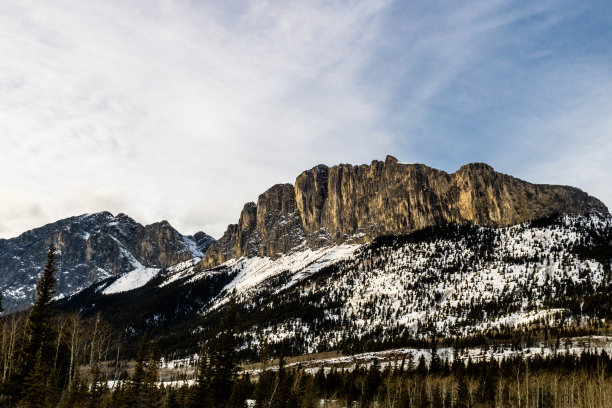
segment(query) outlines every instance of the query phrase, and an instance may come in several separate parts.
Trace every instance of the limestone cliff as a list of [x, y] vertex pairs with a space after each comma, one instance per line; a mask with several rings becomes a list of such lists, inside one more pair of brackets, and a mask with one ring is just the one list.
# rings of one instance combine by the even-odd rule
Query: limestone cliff
[[434, 225], [449, 223], [485, 225], [497, 227], [513, 225], [556, 213], [579, 213], [599, 212], [608, 215], [606, 205], [575, 187], [532, 184], [498, 172], [488, 165], [480, 163], [468, 164], [451, 174], [422, 165], [400, 163], [389, 155], [384, 162], [374, 161], [369, 165], [356, 166], [344, 164], [331, 167], [319, 165], [299, 175], [294, 185], [277, 185], [260, 195], [257, 204], [248, 203], [243, 210], [238, 225], [230, 225], [222, 238], [210, 246], [201, 264], [201, 268], [212, 267], [234, 257], [261, 255], [270, 256], [287, 252], [300, 245], [313, 247], [349, 241], [365, 241], [383, 234], [402, 234]]

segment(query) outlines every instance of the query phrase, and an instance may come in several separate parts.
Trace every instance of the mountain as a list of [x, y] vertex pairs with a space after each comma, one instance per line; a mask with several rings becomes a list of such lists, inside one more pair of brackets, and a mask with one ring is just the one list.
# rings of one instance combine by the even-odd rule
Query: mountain
[[45, 262], [47, 252], [50, 246], [55, 246], [58, 250], [57, 296], [61, 298], [75, 293], [98, 281], [131, 273], [132, 278], [142, 275], [155, 275], [159, 270], [195, 258], [201, 258], [214, 239], [201, 231], [192, 236], [186, 236], [179, 233], [166, 221], [143, 226], [124, 214], [112, 215], [109, 211], [67, 218], [26, 232], [15, 238], [0, 240], [0, 290], [4, 297], [4, 306], [8, 309], [15, 309], [28, 306], [33, 300], [36, 284]]
[[559, 213], [587, 214], [592, 213], [609, 214], [606, 206], [600, 201], [573, 187], [533, 184], [494, 171], [492, 167], [481, 163], [468, 164], [451, 174], [419, 164], [405, 164], [388, 155], [384, 162], [374, 161], [369, 165], [356, 166], [344, 164], [331, 167], [319, 165], [299, 175], [294, 184], [280, 184], [274, 186], [259, 196], [257, 203], [246, 203], [237, 223], [230, 225], [222, 238], [211, 245], [200, 265], [202, 270], [242, 256], [273, 256], [291, 251], [303, 245], [314, 248], [347, 242], [366, 242], [384, 234], [405, 234], [424, 228], [448, 223], [504, 227]]
[[509, 331], [529, 327], [554, 327], [558, 330], [594, 330], [612, 318], [612, 218], [602, 202], [573, 187], [531, 184], [497, 172], [485, 164], [470, 164], [451, 175], [422, 165], [403, 164], [388, 156], [385, 162], [374, 161], [370, 166], [318, 166], [299, 175], [295, 184], [276, 185], [260, 196], [257, 203], [246, 203], [237, 225], [230, 225], [222, 238], [211, 245], [199, 263], [197, 258], [153, 273], [130, 291], [114, 290], [122, 278], [107, 278], [60, 302], [59, 308], [80, 311], [86, 316], [101, 312], [114, 327], [135, 340], [143, 331], [160, 338], [160, 346], [171, 356], [199, 352], [200, 341], [214, 338], [229, 295], [236, 290], [239, 311], [237, 321], [244, 356], [253, 357], [264, 340], [278, 351], [282, 343], [290, 354], [339, 349], [354, 351], [404, 345], [433, 335], [507, 338]]
[[452, 224], [430, 227], [407, 234], [382, 236], [370, 242], [334, 245], [315, 249], [305, 248], [277, 257], [256, 256], [238, 258], [204, 271], [193, 265], [171, 268], [132, 291], [110, 294], [104, 293], [111, 282], [103, 281], [63, 301], [60, 306], [66, 310], [79, 309], [86, 317], [100, 312], [120, 331], [133, 334], [134, 340], [144, 331], [161, 338], [160, 345], [171, 357], [198, 352], [200, 341], [215, 338], [228, 295], [235, 289], [238, 296], [238, 331], [245, 356], [253, 358], [264, 340], [277, 352], [284, 343], [286, 352], [292, 354], [341, 349], [353, 352], [411, 345], [411, 341], [437, 335], [507, 339], [511, 330], [548, 327], [568, 333], [580, 327], [584, 334], [612, 319], [612, 216], [599, 214], [583, 215], [566, 214], [539, 219], [513, 226], [500, 228]]

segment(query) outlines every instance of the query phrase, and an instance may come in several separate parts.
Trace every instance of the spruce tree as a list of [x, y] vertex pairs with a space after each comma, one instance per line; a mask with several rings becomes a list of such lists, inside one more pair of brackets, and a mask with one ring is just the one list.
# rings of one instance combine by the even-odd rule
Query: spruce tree
[[54, 382], [52, 377], [54, 361], [54, 350], [53, 343], [57, 340], [53, 321], [54, 313], [51, 307], [56, 286], [55, 247], [50, 247], [48, 254], [48, 259], [36, 289], [36, 298], [26, 322], [24, 344], [22, 351], [22, 367], [15, 381], [22, 381], [22, 386], [20, 404], [25, 406], [34, 407], [44, 406], [53, 391], [51, 386]]
[[242, 408], [246, 407], [246, 399], [252, 394], [253, 388], [249, 374], [248, 373], [243, 375], [235, 381], [231, 396], [228, 403], [229, 408]]
[[208, 363], [208, 353], [204, 347], [201, 352], [197, 363], [195, 385], [189, 390], [189, 394], [187, 398], [187, 408], [195, 408], [212, 406], [212, 399], [210, 393], [210, 381], [211, 373], [210, 366]]
[[456, 406], [459, 408], [471, 408], [472, 406], [471, 401], [470, 394], [465, 376], [466, 375], [460, 375], [458, 379], [457, 397], [457, 401]]
[[91, 381], [89, 393], [89, 402], [87, 406], [89, 408], [95, 408], [101, 405], [103, 399], [108, 390], [108, 386], [98, 363], [96, 361], [91, 369]]
[[140, 402], [145, 387], [146, 367], [147, 354], [148, 350], [146, 333], [141, 337], [136, 359], [134, 371], [126, 389], [127, 398], [131, 401], [131, 404], [135, 404], [137, 406], [141, 405]]
[[431, 342], [431, 360], [429, 368], [430, 373], [435, 374], [437, 374], [441, 372], [442, 368], [442, 364], [440, 358], [438, 354], [437, 343], [435, 337], [432, 337]]
[[229, 398], [232, 392], [233, 386], [238, 370], [236, 352], [235, 324], [236, 314], [236, 295], [234, 291], [230, 296], [227, 308], [226, 313], [221, 323], [220, 332], [211, 355], [211, 362], [210, 362], [212, 373], [211, 384], [211, 388], [214, 394], [214, 401], [217, 406], [223, 405]]
[[159, 404], [158, 392], [159, 372], [161, 357], [157, 341], [155, 339], [148, 352], [148, 356], [144, 376], [144, 381], [141, 399], [143, 407], [151, 408]]

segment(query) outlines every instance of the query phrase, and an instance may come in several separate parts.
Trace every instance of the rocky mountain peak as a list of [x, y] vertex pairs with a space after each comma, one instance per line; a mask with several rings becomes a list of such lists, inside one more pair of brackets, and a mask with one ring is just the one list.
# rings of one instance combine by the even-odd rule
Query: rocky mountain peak
[[193, 237], [180, 234], [166, 221], [144, 226], [122, 213], [115, 216], [108, 211], [67, 218], [26, 232], [15, 238], [6, 240], [0, 240], [0, 287], [5, 299], [4, 304], [9, 310], [25, 306], [33, 299], [36, 284], [50, 246], [57, 247], [59, 265], [57, 294], [61, 296], [68, 295], [102, 279], [122, 274], [141, 267], [164, 268], [193, 258], [202, 256], [214, 239], [201, 231]]
[[475, 163], [471, 163], [461, 166], [457, 173], [461, 174], [474, 172], [481, 173], [495, 173], [495, 172], [494, 168], [489, 165], [485, 163], [473, 162]]
[[500, 227], [514, 225], [533, 219], [557, 213], [569, 213], [584, 214], [592, 212], [609, 214], [603, 203], [576, 188], [561, 186], [532, 184], [498, 172], [486, 163], [470, 163], [451, 174], [420, 164], [400, 163], [394, 156], [387, 156], [384, 162], [375, 160], [369, 165], [342, 164], [331, 167], [319, 165], [301, 173], [293, 184], [278, 184], [260, 195], [256, 205], [249, 203], [243, 208], [238, 225], [230, 225], [223, 237], [209, 248], [199, 268], [212, 267], [229, 259], [244, 256], [274, 256], [304, 245], [314, 248], [335, 243], [365, 241], [384, 234], [405, 234], [425, 227], [451, 223], [481, 225]]
[[385, 159], [385, 163], [398, 163], [398, 159], [391, 155], [387, 155]]

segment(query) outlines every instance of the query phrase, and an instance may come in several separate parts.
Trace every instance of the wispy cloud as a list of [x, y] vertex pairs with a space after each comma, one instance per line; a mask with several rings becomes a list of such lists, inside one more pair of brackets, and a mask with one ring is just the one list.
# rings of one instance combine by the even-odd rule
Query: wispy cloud
[[[166, 218], [185, 233], [202, 229], [218, 237], [236, 219], [242, 205], [276, 182], [292, 182], [297, 173], [318, 163], [367, 162], [391, 152], [403, 160], [423, 162], [452, 171], [465, 161], [480, 160], [535, 181], [574, 183], [612, 202], [612, 192], [591, 175], [609, 173], [611, 169], [603, 157], [610, 152], [604, 90], [611, 59], [598, 49], [603, 40], [583, 49], [567, 42], [570, 37], [603, 29], [608, 18], [595, 5], [569, 9], [554, 1], [518, 5], [514, 2], [416, 3], [373, 1], [343, 2], [250, 2], [128, 1], [86, 2], [55, 0], [39, 3], [11, 1], [0, 3], [0, 212], [1, 236], [7, 237], [60, 217], [102, 210], [127, 213], [144, 223]], [[588, 166], [582, 165], [582, 177], [569, 177], [580, 161], [560, 160], [579, 146], [578, 130], [588, 143], [600, 147]], [[536, 158], [530, 151], [546, 149], [553, 135], [562, 135], [563, 141]], [[598, 21], [589, 28], [583, 20], [597, 11]], [[22, 209], [39, 208], [34, 214]]]

